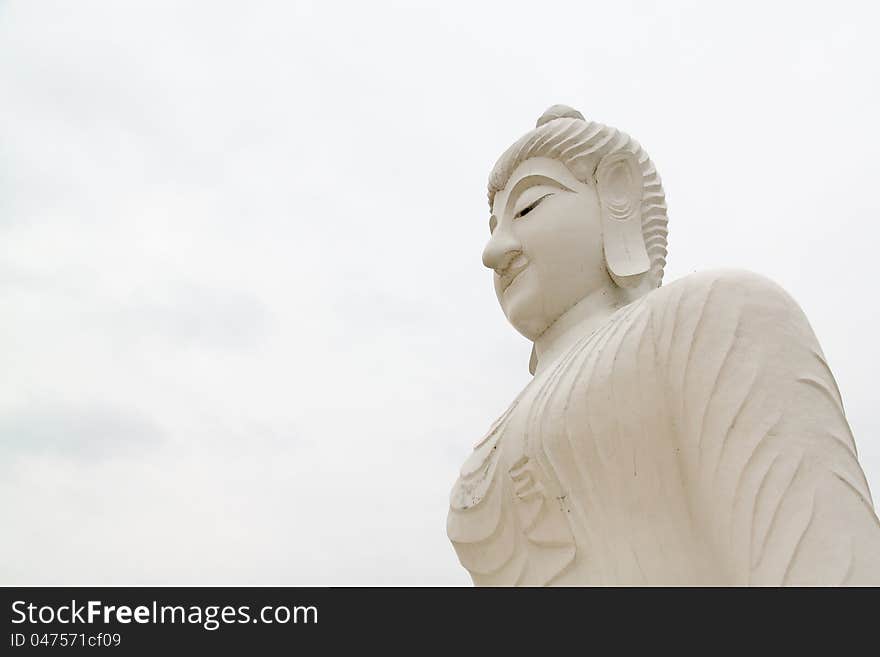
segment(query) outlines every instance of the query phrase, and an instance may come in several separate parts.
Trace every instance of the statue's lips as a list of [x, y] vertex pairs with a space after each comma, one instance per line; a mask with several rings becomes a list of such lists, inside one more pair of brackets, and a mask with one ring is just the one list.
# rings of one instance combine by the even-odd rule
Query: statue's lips
[[528, 266], [528, 261], [523, 258], [521, 262], [514, 262], [500, 277], [501, 289], [502, 295], [514, 281]]

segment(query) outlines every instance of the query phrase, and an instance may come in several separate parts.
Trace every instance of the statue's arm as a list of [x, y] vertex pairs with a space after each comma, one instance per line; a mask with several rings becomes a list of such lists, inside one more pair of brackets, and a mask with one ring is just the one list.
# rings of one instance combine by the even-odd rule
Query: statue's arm
[[657, 316], [660, 353], [665, 353], [669, 410], [682, 453], [682, 468], [695, 522], [705, 535], [735, 582], [754, 584], [880, 584], [880, 528], [835, 381], [808, 321], [796, 303], [776, 284], [747, 272], [722, 272], [694, 277], [669, 295], [667, 307]]

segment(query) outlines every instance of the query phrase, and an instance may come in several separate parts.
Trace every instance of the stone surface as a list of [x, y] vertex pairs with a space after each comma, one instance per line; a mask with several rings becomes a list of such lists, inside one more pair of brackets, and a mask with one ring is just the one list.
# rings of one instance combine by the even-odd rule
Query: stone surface
[[786, 292], [762, 276], [735, 270], [695, 274], [661, 287], [666, 251], [666, 206], [658, 172], [638, 143], [619, 131], [587, 120], [570, 107], [553, 106], [499, 159], [489, 179], [491, 236], [483, 254], [484, 265], [492, 269], [499, 303], [511, 324], [534, 343], [530, 368], [535, 377], [476, 445], [452, 490], [447, 531], [460, 560], [478, 585], [706, 584], [719, 585], [880, 585], [880, 529], [836, 383], [804, 314]]

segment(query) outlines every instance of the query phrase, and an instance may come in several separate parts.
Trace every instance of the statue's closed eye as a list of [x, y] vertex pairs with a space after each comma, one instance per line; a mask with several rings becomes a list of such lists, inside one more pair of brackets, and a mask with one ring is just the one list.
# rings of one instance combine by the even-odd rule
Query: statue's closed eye
[[552, 193], [547, 193], [534, 201], [521, 210], [516, 214], [514, 218], [519, 218], [527, 215], [540, 204], [543, 200], [552, 195]]

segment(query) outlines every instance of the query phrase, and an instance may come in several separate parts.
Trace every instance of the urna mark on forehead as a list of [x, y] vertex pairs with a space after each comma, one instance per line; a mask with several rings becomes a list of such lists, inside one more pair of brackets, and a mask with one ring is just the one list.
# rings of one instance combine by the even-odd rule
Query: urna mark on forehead
[[552, 187], [562, 191], [573, 191], [583, 184], [577, 178], [562, 162], [548, 157], [538, 156], [521, 162], [511, 174], [505, 186], [494, 195], [492, 206], [492, 216], [499, 220], [505, 215], [515, 211], [519, 201], [525, 197], [528, 191], [536, 187]]

